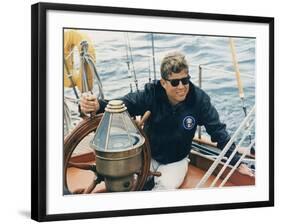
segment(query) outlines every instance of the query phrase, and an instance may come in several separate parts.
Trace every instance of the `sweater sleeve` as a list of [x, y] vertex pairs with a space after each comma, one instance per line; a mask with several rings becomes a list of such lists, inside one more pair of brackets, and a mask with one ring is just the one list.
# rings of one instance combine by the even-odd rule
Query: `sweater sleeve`
[[[210, 135], [213, 142], [217, 142], [217, 147], [222, 150], [231, 138], [227, 131], [226, 130], [226, 125], [220, 121], [218, 112], [215, 108], [211, 103], [210, 98], [207, 94], [204, 94], [203, 99], [201, 104], [200, 102], [201, 108], [200, 112], [199, 125], [204, 125], [208, 134]], [[238, 153], [237, 152], [229, 164], [234, 165], [235, 165], [237, 161], [238, 161], [240, 157]], [[232, 153], [236, 146], [234, 142], [226, 154], [228, 158]]]
[[104, 100], [100, 99], [98, 100], [99, 102], [100, 108], [97, 112], [97, 114], [102, 113], [105, 111], [105, 108], [108, 102], [108, 100]]
[[154, 88], [153, 84], [146, 84], [144, 88], [144, 90], [138, 91], [131, 93], [128, 94], [121, 98], [125, 104], [127, 108], [130, 115], [133, 116], [143, 115], [145, 112], [151, 108], [153, 97]]

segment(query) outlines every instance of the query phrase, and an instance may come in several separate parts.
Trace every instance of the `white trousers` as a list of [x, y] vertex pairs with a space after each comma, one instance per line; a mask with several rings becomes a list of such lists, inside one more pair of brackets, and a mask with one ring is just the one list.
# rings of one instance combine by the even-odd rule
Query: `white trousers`
[[180, 187], [183, 182], [187, 172], [188, 168], [188, 164], [190, 160], [189, 161], [188, 157], [176, 162], [167, 164], [161, 164], [155, 160], [153, 158], [151, 161], [150, 170], [155, 172], [157, 171], [161, 173], [161, 177], [154, 177], [155, 187], [151, 190], [167, 190], [176, 189]]

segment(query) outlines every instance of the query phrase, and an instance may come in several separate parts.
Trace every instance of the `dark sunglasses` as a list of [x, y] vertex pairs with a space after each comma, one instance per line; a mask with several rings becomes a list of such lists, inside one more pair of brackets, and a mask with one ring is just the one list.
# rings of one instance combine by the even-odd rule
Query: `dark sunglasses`
[[186, 76], [188, 77], [185, 77], [181, 79], [164, 79], [170, 82], [173, 87], [174, 87], [178, 86], [181, 81], [182, 85], [186, 85], [190, 83], [189, 82], [191, 77], [190, 76]]

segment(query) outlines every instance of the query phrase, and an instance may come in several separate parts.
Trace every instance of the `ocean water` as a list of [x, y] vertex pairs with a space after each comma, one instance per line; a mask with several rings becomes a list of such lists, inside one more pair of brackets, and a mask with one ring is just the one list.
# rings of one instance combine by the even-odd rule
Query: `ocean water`
[[[210, 96], [213, 104], [219, 113], [221, 121], [227, 125], [227, 129], [232, 135], [245, 117], [242, 107], [242, 102], [239, 97], [236, 78], [233, 65], [229, 41], [229, 37], [188, 35], [168, 34], [153, 33], [156, 69], [154, 74], [152, 55], [152, 37], [151, 33], [140, 33], [112, 31], [83, 30], [92, 40], [96, 50], [96, 67], [102, 82], [105, 96], [106, 99], [118, 98], [130, 92], [132, 87], [133, 91], [136, 90], [134, 79], [128, 71], [127, 61], [129, 57], [131, 70], [135, 70], [138, 85], [140, 90], [150, 79], [160, 78], [160, 66], [161, 60], [166, 53], [173, 51], [179, 51], [186, 55], [190, 68], [190, 73], [192, 82], [198, 85], [199, 69], [199, 65], [203, 67], [202, 74], [202, 87]], [[255, 38], [239, 38], [234, 38], [235, 47], [245, 95], [245, 105], [248, 111], [250, 110], [255, 103]], [[71, 89], [65, 89], [65, 95], [75, 98]], [[129, 42], [130, 50], [128, 47]]]

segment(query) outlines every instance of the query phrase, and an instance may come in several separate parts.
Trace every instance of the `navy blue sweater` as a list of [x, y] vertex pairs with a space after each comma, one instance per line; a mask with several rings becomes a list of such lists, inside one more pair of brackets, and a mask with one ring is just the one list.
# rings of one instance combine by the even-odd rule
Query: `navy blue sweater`
[[[159, 80], [155, 83], [146, 84], [144, 90], [138, 92], [130, 93], [121, 98], [124, 102], [131, 116], [142, 115], [148, 110], [151, 111], [151, 115], [145, 125], [144, 130], [149, 140], [152, 158], [164, 165], [165, 164], [175, 162], [184, 158], [190, 153], [192, 141], [196, 130], [197, 125], [204, 125], [213, 142], [217, 142], [218, 148], [223, 149], [224, 147], [230, 139], [230, 137], [226, 130], [226, 125], [220, 122], [218, 113], [210, 101], [210, 97], [201, 89], [191, 83], [188, 95], [184, 101], [174, 106], [170, 104], [164, 88], [161, 85]], [[99, 112], [103, 112], [107, 102], [100, 100], [100, 108]], [[237, 153], [233, 159], [232, 158], [231, 164], [235, 164], [239, 157]], [[233, 144], [230, 151], [227, 154], [228, 157], [236, 146]]]

